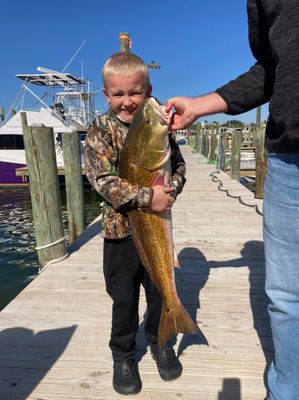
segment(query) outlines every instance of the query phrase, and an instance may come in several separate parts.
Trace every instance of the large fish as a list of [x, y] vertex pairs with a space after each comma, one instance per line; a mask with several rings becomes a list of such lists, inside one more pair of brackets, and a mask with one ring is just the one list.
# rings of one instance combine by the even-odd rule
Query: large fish
[[[161, 213], [132, 210], [128, 214], [133, 239], [142, 262], [161, 295], [163, 302], [158, 335], [159, 346], [164, 347], [171, 336], [180, 333], [199, 333], [199, 328], [193, 321], [182, 304], [177, 294], [173, 269], [175, 261], [172, 233], [171, 211], [167, 210]], [[168, 120], [163, 108], [153, 97], [146, 99], [135, 114], [122, 149], [119, 167], [119, 174], [121, 178], [127, 179], [130, 183], [143, 187], [153, 186], [158, 184], [167, 185], [171, 176], [170, 147], [168, 135]]]

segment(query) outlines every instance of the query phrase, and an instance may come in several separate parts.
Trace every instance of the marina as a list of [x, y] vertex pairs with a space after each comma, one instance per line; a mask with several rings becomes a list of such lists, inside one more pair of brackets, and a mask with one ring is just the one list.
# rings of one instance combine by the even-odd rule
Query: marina
[[[144, 339], [144, 324], [145, 300], [143, 291], [141, 297], [138, 342], [139, 369], [144, 386], [139, 397], [145, 400], [157, 399], [220, 400], [262, 400], [266, 394], [264, 374], [272, 354], [272, 342], [266, 306], [267, 300], [264, 290], [264, 258], [262, 232], [262, 200], [254, 198], [253, 194], [236, 180], [231, 180], [229, 175], [216, 169], [203, 155], [193, 152], [189, 145], [182, 145], [181, 149], [187, 165], [187, 181], [184, 191], [173, 208], [174, 242], [182, 268], [176, 270], [176, 280], [179, 296], [193, 319], [196, 319], [201, 331], [201, 336], [179, 335], [173, 342], [184, 368], [183, 374], [178, 380], [171, 382], [161, 381]], [[87, 399], [92, 400], [110, 400], [124, 398], [112, 390], [112, 359], [108, 345], [110, 332], [111, 310], [111, 300], [106, 293], [102, 271], [102, 256], [101, 219], [96, 219], [68, 248], [70, 255], [63, 261], [49, 265], [11, 302], [0, 313], [1, 334], [0, 339], [0, 398], [4, 400], [16, 399], [53, 400]], [[139, 396], [126, 396], [133, 399]]]
[[53, 129], [56, 162], [59, 169], [63, 169], [64, 163], [63, 153], [62, 134], [68, 132], [80, 137], [80, 145], [81, 163], [84, 167], [84, 141], [87, 130], [96, 115], [94, 108], [94, 98], [95, 94], [92, 90], [92, 82], [69, 73], [51, 70], [46, 68], [38, 67], [38, 74], [17, 74], [16, 77], [24, 81], [17, 97], [3, 123], [0, 127], [0, 186], [25, 185], [28, 181], [24, 172], [26, 168], [26, 162], [21, 113], [26, 112], [27, 121], [30, 126], [41, 127], [45, 126]]

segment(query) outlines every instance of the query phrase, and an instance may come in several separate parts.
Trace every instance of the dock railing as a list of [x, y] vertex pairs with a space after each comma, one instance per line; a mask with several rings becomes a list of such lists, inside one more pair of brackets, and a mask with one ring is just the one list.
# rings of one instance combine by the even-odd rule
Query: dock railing
[[243, 176], [255, 177], [255, 197], [260, 199], [263, 198], [267, 154], [264, 146], [265, 128], [261, 127], [252, 131], [244, 131], [240, 128], [236, 128], [224, 129], [217, 124], [196, 124], [196, 130], [191, 130], [188, 138], [188, 142], [194, 152], [197, 152], [207, 158], [207, 162], [214, 163], [217, 169], [225, 172], [230, 175], [231, 179], [238, 180]]

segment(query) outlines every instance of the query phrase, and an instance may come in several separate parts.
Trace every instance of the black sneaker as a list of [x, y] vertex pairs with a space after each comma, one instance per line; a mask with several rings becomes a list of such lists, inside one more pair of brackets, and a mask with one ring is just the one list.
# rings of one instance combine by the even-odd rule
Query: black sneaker
[[159, 345], [152, 345], [151, 348], [152, 357], [156, 362], [159, 374], [162, 379], [166, 381], [170, 381], [178, 378], [182, 373], [182, 365], [176, 355], [172, 348], [164, 348], [162, 349], [157, 346]]
[[121, 394], [125, 395], [136, 394], [141, 391], [142, 385], [140, 377], [137, 369], [134, 364], [134, 360], [128, 359], [129, 360], [117, 361], [114, 362], [113, 371], [113, 387], [115, 391]]

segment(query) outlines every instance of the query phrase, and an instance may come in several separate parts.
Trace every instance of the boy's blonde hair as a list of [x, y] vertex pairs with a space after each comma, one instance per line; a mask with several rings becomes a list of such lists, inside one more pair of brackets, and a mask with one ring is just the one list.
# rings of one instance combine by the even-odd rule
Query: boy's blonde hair
[[144, 76], [145, 84], [148, 85], [150, 84], [149, 79], [149, 74], [147, 66], [141, 58], [134, 54], [129, 52], [122, 52], [114, 54], [110, 57], [108, 59], [104, 65], [102, 70], [102, 74], [103, 86], [106, 87], [106, 78], [108, 74], [111, 74], [123, 76], [128, 76], [133, 74], [137, 72]]

